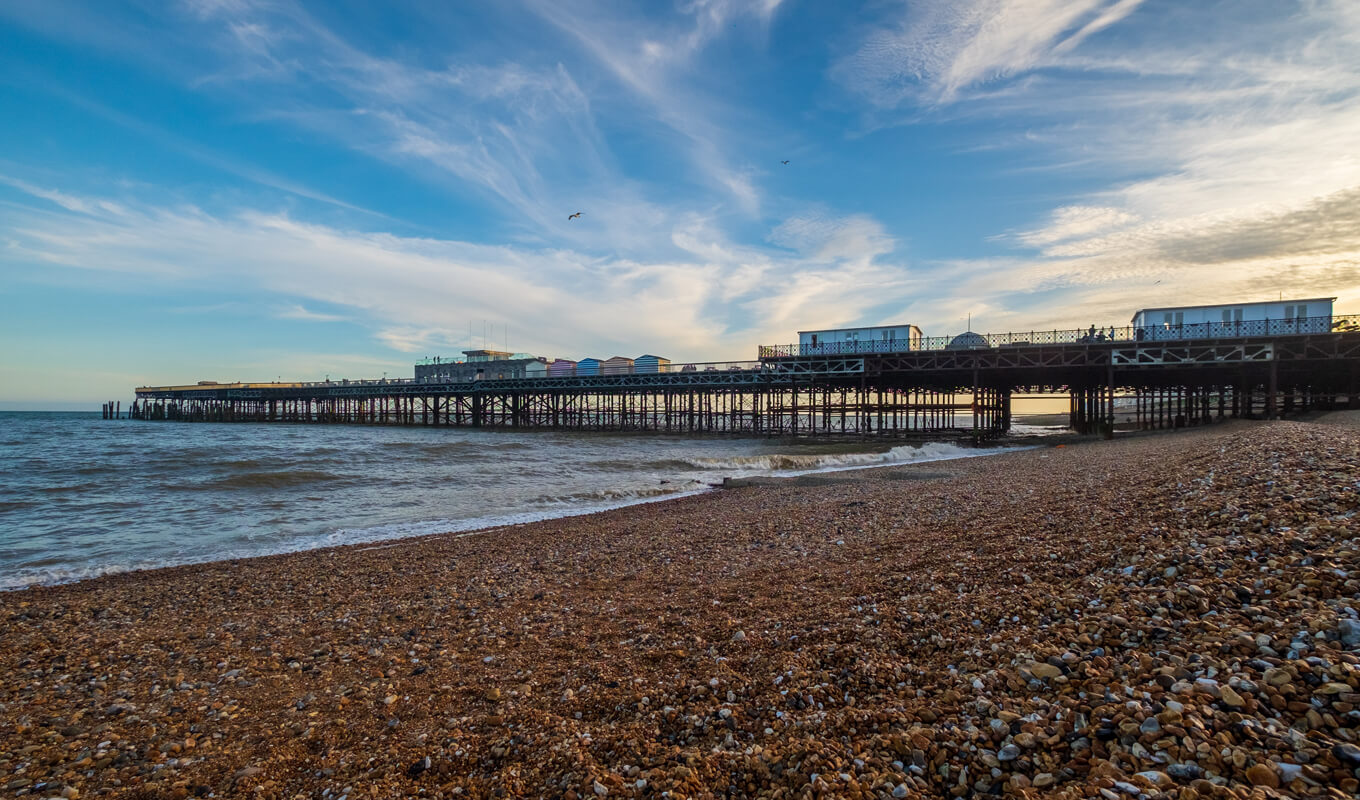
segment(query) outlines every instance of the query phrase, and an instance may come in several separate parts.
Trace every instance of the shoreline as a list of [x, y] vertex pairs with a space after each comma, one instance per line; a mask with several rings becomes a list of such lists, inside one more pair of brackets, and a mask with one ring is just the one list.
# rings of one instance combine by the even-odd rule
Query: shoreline
[[[430, 536], [466, 535], [594, 514], [635, 506], [665, 502], [703, 494], [733, 486], [794, 479], [812, 475], [907, 466], [911, 464], [995, 455], [1000, 451], [1042, 446], [1034, 443], [1055, 437], [1021, 435], [996, 443], [988, 443], [957, 455], [908, 461], [823, 466], [806, 469], [782, 469], [769, 476], [728, 477], [715, 474], [703, 487], [636, 495], [627, 499], [590, 501], [557, 509], [519, 512], [456, 520], [398, 522], [358, 529], [339, 528], [322, 535], [281, 545], [276, 549], [244, 554], [222, 553], [203, 558], [132, 565], [116, 564], [67, 570], [61, 578], [36, 580], [28, 583], [18, 583], [16, 578], [0, 578], [0, 595], [41, 587], [70, 585], [114, 575], [136, 574], [181, 567], [250, 560], [306, 552], [418, 539]], [[894, 444], [885, 453], [902, 446], [923, 447], [932, 444], [956, 444], [952, 439]], [[342, 534], [361, 537], [343, 541], [326, 541]], [[424, 529], [416, 534], [399, 532], [411, 529]], [[873, 455], [879, 451], [867, 451], [861, 455]]]
[[[0, 786], [15, 796], [148, 796], [597, 797], [722, 796], [952, 797], [977, 792], [1085, 797], [1099, 793], [1196, 798], [1243, 796], [1255, 785], [1294, 795], [1354, 792], [1360, 669], [1344, 607], [1360, 590], [1360, 555], [1345, 521], [1356, 512], [1360, 454], [1357, 414], [1316, 422], [1239, 423], [973, 458], [857, 469], [836, 482], [752, 486], [491, 530], [508, 535], [445, 534], [139, 572], [0, 594]], [[1284, 736], [1291, 724], [1307, 724], [1308, 737]]]

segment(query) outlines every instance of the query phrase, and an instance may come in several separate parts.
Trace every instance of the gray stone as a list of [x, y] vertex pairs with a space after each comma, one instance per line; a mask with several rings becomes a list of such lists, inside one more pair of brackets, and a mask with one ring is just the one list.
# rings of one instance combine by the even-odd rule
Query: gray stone
[[1360, 747], [1349, 743], [1341, 743], [1336, 745], [1332, 748], [1332, 752], [1343, 764], [1347, 764], [1352, 768], [1360, 764]]
[[1338, 627], [1338, 635], [1344, 647], [1351, 649], [1360, 646], [1360, 620], [1347, 617], [1343, 617], [1339, 622]]
[[1209, 678], [1197, 678], [1194, 683], [1194, 688], [1207, 694], [1216, 699], [1221, 698], [1221, 690], [1217, 681]]
[[1280, 778], [1280, 782], [1282, 786], [1286, 786], [1301, 775], [1302, 771], [1302, 766], [1297, 764], [1287, 763], [1278, 763], [1276, 765]]
[[1196, 780], [1202, 777], [1204, 773], [1204, 769], [1197, 764], [1191, 763], [1184, 763], [1182, 764], [1172, 764], [1167, 767], [1166, 772], [1173, 778], [1183, 781], [1191, 781]]

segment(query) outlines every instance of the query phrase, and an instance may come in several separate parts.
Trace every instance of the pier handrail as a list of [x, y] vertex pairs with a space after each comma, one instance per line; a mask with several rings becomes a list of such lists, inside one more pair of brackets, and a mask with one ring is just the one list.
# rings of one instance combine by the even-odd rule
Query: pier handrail
[[[160, 386], [141, 386], [136, 388], [136, 392], [167, 392], [171, 391], [309, 388], [336, 387], [376, 387], [421, 384], [449, 384], [449, 378], [437, 376], [423, 378], [341, 379], [337, 380], [286, 382], [206, 382], [195, 384]], [[527, 377], [587, 377], [621, 375], [694, 372], [728, 372], [769, 371], [774, 368], [759, 360], [737, 361], [658, 364], [653, 367], [634, 365], [611, 367], [603, 363], [593, 368], [546, 369]], [[497, 381], [493, 376], [466, 380], [468, 384]]]
[[[474, 358], [462, 357], [455, 357], [447, 358], [443, 357], [425, 356], [414, 363], [420, 366], [451, 364], [459, 364], [480, 363], [484, 361], [491, 361], [498, 360], [479, 357]], [[510, 354], [505, 360], [542, 360], [543, 357], [523, 352]]]
[[1160, 324], [1139, 326], [1092, 326], [1085, 329], [1043, 330], [980, 334], [960, 340], [965, 335], [928, 337], [911, 340], [868, 340], [811, 344], [761, 345], [758, 352], [761, 359], [801, 356], [849, 355], [1044, 345], [1160, 342], [1260, 336], [1278, 336], [1360, 331], [1360, 315], [1333, 315], [1301, 318], [1192, 323], [1178, 325]]

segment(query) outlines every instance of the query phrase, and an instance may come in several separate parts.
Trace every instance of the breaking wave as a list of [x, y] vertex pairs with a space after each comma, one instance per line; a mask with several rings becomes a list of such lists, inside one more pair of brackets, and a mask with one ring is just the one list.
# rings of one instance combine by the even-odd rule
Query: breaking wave
[[12, 591], [37, 586], [62, 584], [122, 573], [173, 566], [183, 563], [170, 560], [156, 560], [124, 564], [106, 563], [75, 567], [46, 567], [28, 568], [8, 574], [0, 574], [0, 591]]
[[931, 442], [918, 446], [897, 446], [885, 452], [871, 453], [803, 454], [778, 454], [686, 459], [689, 465], [698, 469], [781, 473], [827, 471], [914, 463], [989, 455], [999, 451], [960, 447], [952, 444]]
[[183, 484], [169, 488], [200, 490], [240, 489], [274, 489], [289, 488], [311, 484], [328, 483], [334, 484], [348, 481], [348, 477], [328, 472], [315, 470], [288, 470], [269, 472], [252, 472], [225, 477], [200, 483]]
[[712, 484], [694, 480], [662, 481], [655, 487], [607, 489], [558, 495], [547, 495], [536, 498], [530, 504], [545, 506], [608, 503], [620, 503], [627, 504], [665, 498], [670, 496], [701, 491], [712, 488]]

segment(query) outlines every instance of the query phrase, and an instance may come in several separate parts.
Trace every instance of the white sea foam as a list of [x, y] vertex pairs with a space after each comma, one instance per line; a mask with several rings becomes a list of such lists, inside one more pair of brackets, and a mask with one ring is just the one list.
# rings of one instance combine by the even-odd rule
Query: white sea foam
[[1070, 428], [1060, 425], [1037, 425], [1013, 422], [1010, 427], [1009, 434], [1017, 436], [1049, 436], [1066, 434], [1073, 432]]
[[801, 454], [774, 454], [717, 458], [703, 458], [685, 459], [689, 464], [703, 470], [741, 472], [743, 476], [757, 474], [790, 475], [906, 464], [990, 455], [1000, 451], [993, 449], [968, 448], [948, 443], [929, 442], [918, 446], [899, 446], [879, 453], [851, 453], [807, 455]]
[[230, 549], [188, 558], [171, 558], [123, 563], [105, 563], [76, 568], [60, 567], [26, 569], [0, 577], [0, 591], [8, 591], [43, 585], [55, 585], [132, 572], [201, 563], [211, 563], [353, 545], [386, 542], [439, 534], [471, 535], [523, 524], [580, 516], [635, 505], [696, 495], [712, 490], [714, 486], [689, 482], [672, 490], [601, 493], [597, 500], [560, 501], [538, 510], [474, 518], [424, 520], [351, 529], [341, 528], [318, 536], [298, 538], [274, 545]]
[[0, 576], [0, 591], [9, 591], [27, 588], [31, 586], [65, 584], [110, 575], [167, 567], [191, 562], [177, 562], [173, 560], [149, 560], [122, 564], [103, 563], [79, 567], [58, 567], [30, 568]]

